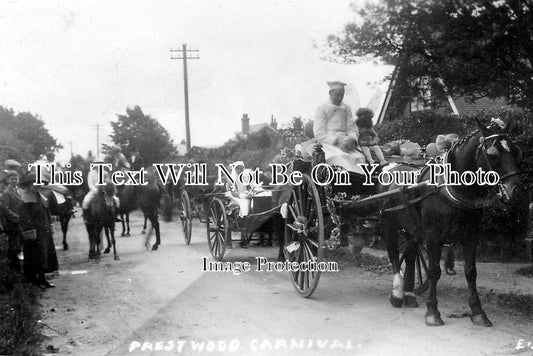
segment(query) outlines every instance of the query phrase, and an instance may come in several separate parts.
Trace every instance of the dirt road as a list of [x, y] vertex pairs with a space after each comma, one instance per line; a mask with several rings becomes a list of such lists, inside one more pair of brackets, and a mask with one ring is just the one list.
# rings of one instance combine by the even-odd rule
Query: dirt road
[[[191, 245], [186, 246], [177, 222], [162, 223], [162, 244], [157, 252], [144, 249], [144, 235], [140, 235], [141, 227], [140, 215], [134, 213], [132, 227], [133, 237], [117, 237], [120, 262], [107, 255], [97, 262], [87, 260], [88, 242], [80, 218], [74, 219], [69, 234], [70, 251], [58, 250], [61, 272], [54, 280], [57, 287], [46, 291], [41, 301], [43, 314], [43, 332], [49, 338], [42, 347], [53, 346], [62, 355], [173, 355], [178, 354], [277, 355], [505, 355], [517, 353], [516, 346], [521, 342], [533, 342], [533, 324], [519, 315], [508, 315], [489, 304], [484, 308], [495, 326], [491, 328], [473, 327], [468, 317], [460, 317], [468, 310], [465, 284], [462, 279], [443, 277], [439, 294], [439, 305], [446, 326], [429, 329], [424, 323], [425, 304], [419, 296], [421, 307], [416, 309], [393, 309], [388, 301], [392, 277], [353, 266], [342, 267], [340, 272], [324, 274], [312, 299], [302, 299], [294, 291], [286, 272], [246, 272], [238, 275], [228, 272], [202, 272], [202, 257], [209, 257], [203, 224], [195, 223]], [[255, 261], [254, 256], [263, 256], [274, 261], [278, 248], [255, 247], [247, 249], [234, 248], [227, 255], [228, 261]], [[524, 286], [532, 280], [508, 278], [510, 289]], [[481, 294], [493, 283], [486, 284], [480, 271]], [[524, 348], [520, 354], [533, 354]]]

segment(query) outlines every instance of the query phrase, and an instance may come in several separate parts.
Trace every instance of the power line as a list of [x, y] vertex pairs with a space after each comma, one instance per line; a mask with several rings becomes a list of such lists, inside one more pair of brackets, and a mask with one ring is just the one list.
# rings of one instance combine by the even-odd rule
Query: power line
[[[198, 54], [199, 50], [191, 50], [186, 48], [186, 44], [183, 44], [181, 50], [173, 49], [170, 50], [170, 53], [181, 52], [181, 56], [174, 57], [171, 55], [170, 59], [183, 59], [184, 84], [185, 108], [186, 133], [186, 142], [187, 152], [190, 150], [191, 146], [190, 132], [189, 115], [188, 90], [188, 84], [187, 63], [187, 59], [198, 59], [200, 58]], [[193, 53], [196, 52], [196, 56], [188, 56], [189, 53]]]

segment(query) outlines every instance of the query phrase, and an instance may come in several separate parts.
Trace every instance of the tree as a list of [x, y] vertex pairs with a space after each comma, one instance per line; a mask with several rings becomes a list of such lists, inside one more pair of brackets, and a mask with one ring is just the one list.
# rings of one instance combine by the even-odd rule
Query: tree
[[122, 148], [125, 153], [130, 154], [136, 147], [139, 151], [139, 154], [143, 157], [146, 165], [167, 161], [172, 157], [177, 155], [177, 151], [166, 129], [160, 125], [158, 121], [149, 115], [145, 115], [139, 106], [135, 106], [133, 109], [129, 108], [126, 109], [126, 115], [117, 115], [119, 119], [115, 122], [111, 122], [113, 133], [111, 137], [114, 143]]
[[471, 98], [484, 97], [494, 98], [505, 97], [508, 101], [529, 109], [533, 108], [533, 3], [529, 0], [383, 0], [379, 3], [368, 3], [358, 11], [359, 18], [345, 26], [342, 36], [329, 36], [329, 43], [334, 53], [347, 62], [352, 62], [371, 57], [380, 59], [385, 63], [399, 66], [402, 70], [400, 82], [411, 96], [416, 89], [412, 80], [424, 77], [430, 78], [433, 84], [443, 81], [449, 94], [466, 96]]
[[52, 151], [63, 148], [49, 133], [45, 126], [45, 123], [39, 117], [28, 112], [16, 113], [12, 109], [8, 109], [0, 106], [0, 159], [2, 163], [6, 159], [11, 158], [25, 162], [33, 162], [48, 151]]

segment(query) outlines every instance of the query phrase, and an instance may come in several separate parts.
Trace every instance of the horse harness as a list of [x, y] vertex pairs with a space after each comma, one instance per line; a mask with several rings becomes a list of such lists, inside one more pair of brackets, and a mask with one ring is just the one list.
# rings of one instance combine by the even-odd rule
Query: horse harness
[[[403, 187], [402, 192], [400, 195], [401, 205], [381, 210], [380, 215], [384, 212], [390, 212], [405, 209], [408, 213], [415, 226], [415, 231], [414, 236], [416, 240], [422, 227], [422, 219], [420, 213], [416, 209], [416, 204], [437, 193], [439, 197], [446, 205], [459, 210], [469, 211], [482, 209], [490, 205], [497, 195], [500, 197], [504, 195], [509, 196], [502, 182], [509, 178], [521, 174], [517, 171], [512, 171], [501, 176], [498, 185], [498, 193], [480, 201], [474, 202], [462, 199], [452, 192], [449, 185], [444, 183], [444, 179], [441, 174], [438, 180], [438, 184], [429, 189], [425, 189], [424, 193], [410, 200], [407, 191], [407, 186]], [[489, 139], [496, 139], [502, 137], [507, 137], [507, 134], [494, 134], [486, 137], [481, 136], [479, 140], [479, 144], [476, 150], [476, 162], [481, 154], [489, 170], [493, 170], [488, 157], [486, 143]], [[417, 183], [421, 183], [425, 174], [429, 171], [430, 164], [441, 162], [444, 164], [450, 164], [449, 153], [455, 150], [458, 143], [457, 140], [448, 151], [446, 151], [443, 157], [438, 156], [427, 162], [420, 172]]]

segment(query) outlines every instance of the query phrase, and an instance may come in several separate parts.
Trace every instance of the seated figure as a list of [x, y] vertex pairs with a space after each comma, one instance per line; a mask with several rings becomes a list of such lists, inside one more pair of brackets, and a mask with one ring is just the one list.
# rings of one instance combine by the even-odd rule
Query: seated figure
[[363, 170], [357, 165], [365, 163], [365, 158], [358, 148], [358, 143], [359, 131], [353, 120], [350, 106], [342, 102], [345, 92], [344, 88], [346, 84], [339, 82], [328, 82], [329, 89], [329, 100], [317, 108], [313, 123], [313, 133], [315, 140], [302, 143], [300, 149], [303, 154], [307, 156], [311, 156], [313, 151], [313, 144], [317, 141], [322, 144], [322, 148], [325, 154], [327, 164], [341, 166], [350, 171], [363, 174]]
[[[105, 185], [98, 185], [98, 179], [97, 168], [95, 167], [88, 173], [87, 178], [87, 183], [89, 188], [89, 192], [85, 196], [82, 203], [83, 215], [84, 220], [86, 220], [91, 201]], [[104, 175], [104, 183], [108, 182], [110, 178], [109, 172], [104, 169], [103, 171]], [[98, 157], [94, 159], [93, 163], [102, 163], [105, 161]], [[117, 209], [120, 205], [119, 198], [115, 196], [114, 198]]]
[[244, 165], [243, 161], [237, 161], [232, 164], [231, 176], [235, 183], [231, 185], [229, 181], [226, 185], [227, 192], [224, 194], [231, 199], [231, 202], [227, 209], [233, 210], [239, 207], [239, 217], [245, 216], [249, 214], [250, 206], [250, 190], [249, 186], [241, 183], [237, 178], [244, 170]]
[[387, 162], [379, 145], [379, 138], [373, 127], [372, 119], [374, 115], [373, 111], [368, 108], [361, 108], [357, 110], [356, 117], [357, 115], [356, 124], [359, 130], [359, 143], [367, 162], [372, 165], [374, 162], [371, 151], [375, 154], [379, 161], [379, 165], [385, 165]]

